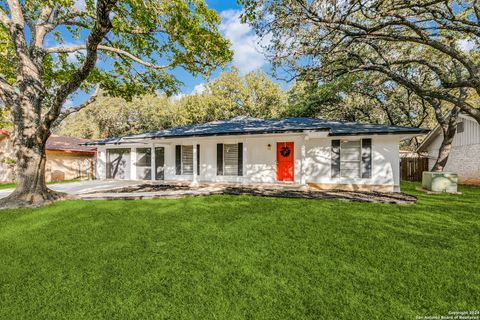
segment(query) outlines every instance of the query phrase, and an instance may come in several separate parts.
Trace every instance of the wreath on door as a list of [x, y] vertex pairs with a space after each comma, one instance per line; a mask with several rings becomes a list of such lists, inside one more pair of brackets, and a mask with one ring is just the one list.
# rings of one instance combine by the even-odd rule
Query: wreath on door
[[291, 151], [289, 147], [287, 146], [283, 146], [280, 150], [280, 155], [283, 157], [288, 157], [290, 155]]

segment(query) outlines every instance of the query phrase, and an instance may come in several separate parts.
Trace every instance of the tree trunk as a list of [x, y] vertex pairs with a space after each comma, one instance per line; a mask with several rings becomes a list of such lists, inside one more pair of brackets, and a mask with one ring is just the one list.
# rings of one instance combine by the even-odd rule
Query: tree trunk
[[8, 208], [25, 207], [37, 207], [49, 203], [62, 197], [64, 194], [53, 191], [47, 188], [45, 178], [45, 174], [46, 156], [44, 147], [45, 143], [41, 143], [33, 146], [27, 146], [21, 143], [21, 139], [14, 142], [17, 163], [16, 164], [16, 187], [13, 193], [7, 197], [0, 200], [0, 207]]
[[451, 149], [454, 136], [455, 135], [444, 135], [444, 138], [440, 147], [436, 162], [432, 169], [432, 171], [437, 172], [442, 172], [444, 169], [448, 160]]
[[432, 171], [437, 172], [442, 172], [446, 166], [450, 153], [452, 146], [453, 140], [455, 136], [457, 128], [458, 122], [458, 116], [460, 111], [460, 107], [454, 107], [451, 112], [447, 122], [442, 123], [441, 125], [443, 136], [443, 140], [439, 150], [438, 156], [435, 164], [432, 169]]

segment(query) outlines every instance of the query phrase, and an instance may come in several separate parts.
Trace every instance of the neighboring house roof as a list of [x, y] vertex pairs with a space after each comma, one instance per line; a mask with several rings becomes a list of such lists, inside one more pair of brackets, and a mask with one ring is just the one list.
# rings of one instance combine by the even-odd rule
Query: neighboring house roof
[[[47, 140], [45, 150], [50, 151], [54, 151], [70, 153], [75, 153], [92, 154], [92, 155], [96, 153], [96, 147], [90, 147], [84, 145], [84, 144], [95, 141], [94, 140], [78, 138], [62, 136], [55, 135], [51, 135]], [[4, 129], [0, 129], [0, 136], [10, 137], [10, 132]]]
[[93, 140], [62, 136], [55, 135], [51, 135], [48, 139], [46, 144], [45, 149], [49, 151], [58, 151], [70, 153], [78, 153], [91, 154], [95, 154], [97, 148], [87, 147], [82, 144], [94, 141]]
[[245, 117], [238, 117], [228, 120], [216, 121], [203, 124], [182, 126], [178, 127], [122, 137], [99, 140], [93, 142], [85, 143], [85, 145], [101, 145], [109, 143], [125, 143], [131, 140], [158, 138], [196, 137], [209, 136], [255, 134], [281, 133], [311, 131], [328, 131], [328, 135], [333, 136], [358, 135], [369, 134], [420, 134], [427, 133], [428, 130], [418, 128], [380, 125], [376, 124], [364, 124], [353, 122], [327, 121], [323, 119], [301, 118], [264, 119]]

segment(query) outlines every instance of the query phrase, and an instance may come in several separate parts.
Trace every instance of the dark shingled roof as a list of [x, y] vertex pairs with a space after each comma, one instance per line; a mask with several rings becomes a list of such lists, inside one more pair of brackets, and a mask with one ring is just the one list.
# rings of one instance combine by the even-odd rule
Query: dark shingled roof
[[127, 143], [132, 140], [158, 138], [168, 138], [191, 137], [255, 134], [282, 133], [309, 131], [328, 131], [329, 136], [361, 135], [364, 134], [420, 134], [428, 132], [428, 130], [410, 127], [389, 126], [374, 124], [364, 124], [353, 122], [330, 121], [322, 119], [302, 118], [264, 119], [245, 117], [237, 117], [229, 120], [217, 121], [196, 125], [179, 126], [174, 128], [154, 131], [140, 134], [94, 141], [84, 144], [89, 145], [112, 143]]

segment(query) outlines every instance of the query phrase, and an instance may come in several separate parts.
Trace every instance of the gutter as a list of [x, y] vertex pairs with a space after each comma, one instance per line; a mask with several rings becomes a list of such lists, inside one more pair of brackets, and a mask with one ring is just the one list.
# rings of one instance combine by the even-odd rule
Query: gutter
[[420, 135], [431, 132], [427, 129], [418, 129], [420, 130], [415, 130], [391, 132], [366, 132], [346, 133], [332, 133], [328, 135], [331, 136], [347, 136], [366, 135], [392, 135], [411, 134], [415, 134]]

